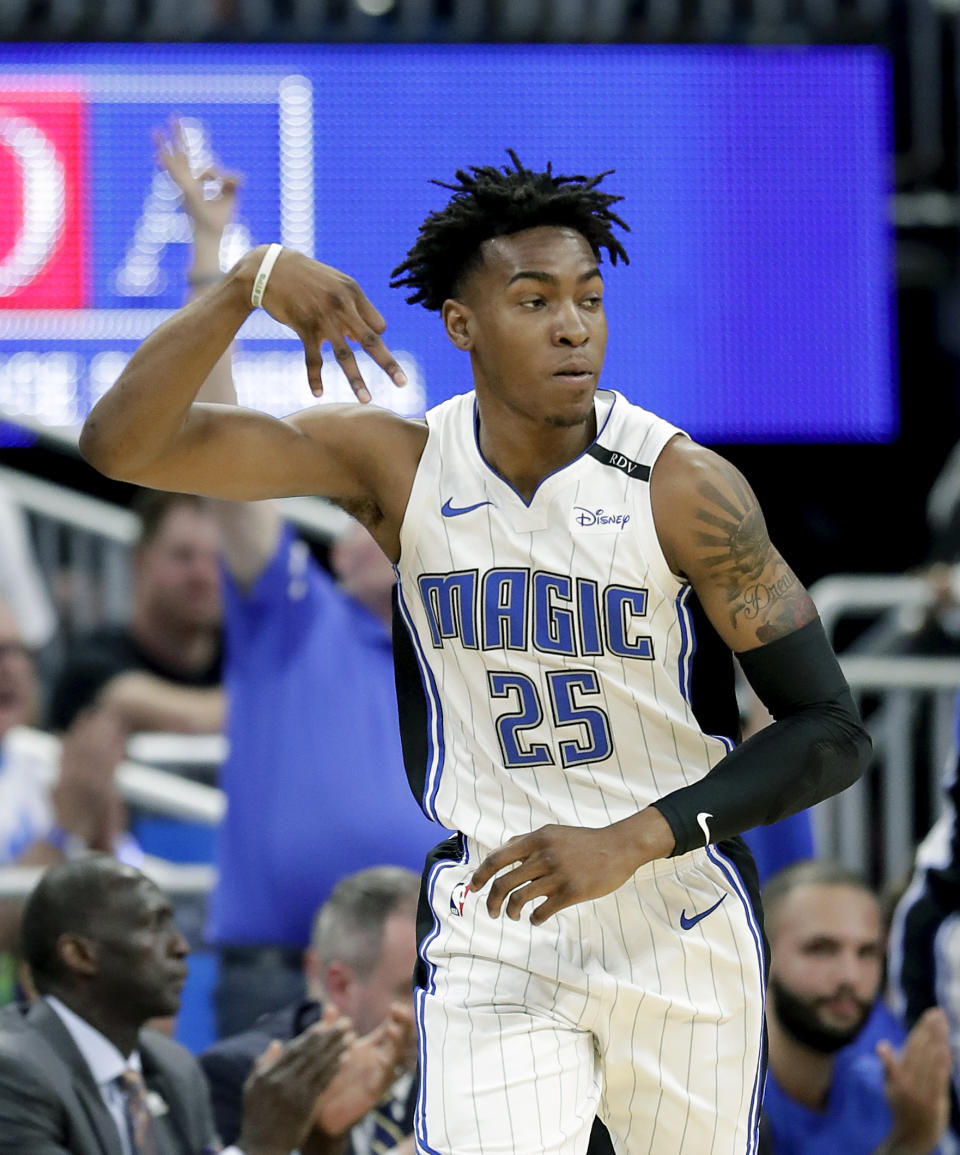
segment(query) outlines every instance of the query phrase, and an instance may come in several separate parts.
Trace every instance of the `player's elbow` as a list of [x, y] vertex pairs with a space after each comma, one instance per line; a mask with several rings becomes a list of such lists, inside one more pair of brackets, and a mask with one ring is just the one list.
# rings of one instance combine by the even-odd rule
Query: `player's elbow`
[[78, 444], [80, 454], [91, 466], [106, 476], [120, 480], [126, 480], [122, 453], [118, 438], [112, 437], [92, 413], [87, 419], [81, 429]]
[[836, 743], [836, 760], [837, 766], [835, 774], [836, 788], [833, 792], [838, 793], [850, 787], [860, 779], [869, 766], [872, 755], [872, 740], [862, 724], [855, 724], [848, 735]]
[[112, 479], [137, 484], [149, 484], [144, 478], [143, 462], [138, 460], [132, 441], [121, 433], [111, 428], [109, 424], [99, 419], [95, 413], [90, 414], [81, 429], [78, 444], [79, 453], [97, 471]]
[[870, 764], [872, 753], [872, 740], [859, 719], [845, 719], [842, 725], [832, 727], [832, 733], [816, 743], [812, 752], [809, 779], [812, 796], [806, 805], [813, 804], [840, 793], [855, 784], [862, 776]]

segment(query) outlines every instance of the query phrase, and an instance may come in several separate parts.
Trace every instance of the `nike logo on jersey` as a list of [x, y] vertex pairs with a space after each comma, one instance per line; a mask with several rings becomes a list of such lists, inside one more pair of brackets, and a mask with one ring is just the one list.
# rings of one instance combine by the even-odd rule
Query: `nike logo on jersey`
[[714, 814], [705, 812], [699, 812], [696, 817], [697, 822], [704, 834], [705, 838], [705, 846], [711, 842], [711, 834], [707, 823], [707, 819], [712, 818]]
[[448, 498], [441, 509], [442, 516], [448, 518], [460, 516], [473, 511], [484, 506], [491, 505], [491, 501], [482, 501], [463, 507], [455, 507], [452, 503], [452, 499]]
[[681, 911], [680, 920], [680, 925], [683, 930], [688, 930], [715, 911], [728, 895], [724, 894], [717, 902], [707, 909], [688, 918], [685, 912], [685, 908]]

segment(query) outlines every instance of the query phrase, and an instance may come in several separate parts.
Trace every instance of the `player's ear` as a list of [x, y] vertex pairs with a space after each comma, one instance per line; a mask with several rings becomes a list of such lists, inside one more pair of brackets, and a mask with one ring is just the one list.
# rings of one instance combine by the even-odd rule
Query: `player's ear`
[[472, 314], [470, 309], [462, 302], [455, 299], [447, 299], [443, 304], [441, 313], [448, 338], [459, 350], [468, 351], [472, 348]]

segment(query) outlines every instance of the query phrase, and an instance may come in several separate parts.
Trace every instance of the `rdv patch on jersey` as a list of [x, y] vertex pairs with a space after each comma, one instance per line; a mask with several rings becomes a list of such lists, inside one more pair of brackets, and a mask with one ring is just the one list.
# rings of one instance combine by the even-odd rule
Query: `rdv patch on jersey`
[[607, 534], [621, 532], [625, 529], [632, 519], [631, 514], [621, 510], [606, 509], [602, 507], [592, 508], [581, 506], [574, 506], [571, 511], [570, 526], [571, 531], [578, 534], [588, 533], [593, 534]]
[[463, 917], [463, 910], [466, 898], [470, 891], [470, 887], [469, 883], [458, 883], [454, 888], [451, 895], [450, 904], [451, 913], [459, 917]]

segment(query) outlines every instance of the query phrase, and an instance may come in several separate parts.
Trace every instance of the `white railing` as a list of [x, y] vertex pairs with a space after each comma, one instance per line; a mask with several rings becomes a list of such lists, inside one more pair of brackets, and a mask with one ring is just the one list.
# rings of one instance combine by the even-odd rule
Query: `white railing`
[[[225, 794], [217, 788], [188, 780], [179, 775], [126, 759], [116, 769], [116, 783], [124, 801], [138, 809], [205, 826], [216, 827], [221, 822], [226, 806]], [[216, 869], [206, 862], [181, 864], [147, 854], [141, 869], [173, 898], [208, 895], [216, 881]], [[29, 759], [47, 785], [52, 787], [58, 774], [61, 741], [53, 735], [27, 727], [16, 727], [9, 731], [4, 741], [4, 749], [8, 757]], [[172, 763], [194, 765], [220, 759], [225, 751], [223, 740], [212, 742], [208, 736], [144, 735], [146, 749], [152, 744]], [[0, 867], [0, 898], [24, 898], [30, 893], [43, 871], [42, 867], [9, 865]]]
[[[139, 533], [139, 519], [133, 511], [7, 466], [0, 466], [0, 485], [23, 507], [30, 521], [36, 556], [57, 614], [61, 638], [84, 632], [104, 622], [119, 623], [128, 619], [131, 602], [130, 554]], [[346, 512], [322, 498], [295, 497], [276, 501], [281, 514], [307, 536], [322, 543], [336, 537], [350, 521]], [[76, 431], [48, 428], [0, 409], [0, 414], [25, 425], [53, 447], [72, 456], [78, 455]], [[55, 575], [69, 573], [69, 581], [58, 581]]]
[[929, 585], [923, 578], [893, 575], [838, 574], [822, 578], [811, 586], [809, 592], [818, 610], [828, 637], [833, 641], [838, 622], [844, 618], [869, 616], [892, 610], [905, 611], [926, 608], [933, 602], [933, 594]]
[[[172, 898], [203, 897], [209, 894], [215, 884], [217, 875], [216, 869], [208, 864], [183, 864], [170, 862], [147, 855], [139, 868]], [[0, 866], [0, 899], [24, 899], [29, 895], [43, 873], [45, 867], [21, 866]]]
[[[218, 788], [192, 781], [179, 775], [126, 759], [116, 769], [116, 782], [122, 798], [130, 805], [186, 821], [216, 827], [222, 819], [226, 806], [225, 795]], [[10, 758], [23, 757], [38, 765], [48, 785], [52, 786], [58, 774], [61, 741], [53, 734], [26, 727], [15, 727], [9, 731], [4, 741], [4, 748]], [[185, 762], [205, 761], [210, 746], [201, 739], [202, 751], [190, 751], [193, 740], [190, 736], [168, 735], [170, 747], [178, 743]]]
[[[875, 751], [873, 771], [843, 793], [820, 804], [814, 811], [821, 854], [863, 871], [882, 883], [899, 880], [910, 870], [917, 841], [934, 823], [942, 810], [942, 774], [954, 745], [954, 713], [960, 681], [960, 659], [900, 657], [884, 658], [857, 655], [840, 659], [855, 697], [860, 701], [868, 694], [876, 696], [878, 704], [867, 720]], [[922, 700], [929, 699], [929, 715], [922, 731], [914, 725]], [[917, 741], [921, 740], [925, 763], [918, 766]]]

